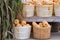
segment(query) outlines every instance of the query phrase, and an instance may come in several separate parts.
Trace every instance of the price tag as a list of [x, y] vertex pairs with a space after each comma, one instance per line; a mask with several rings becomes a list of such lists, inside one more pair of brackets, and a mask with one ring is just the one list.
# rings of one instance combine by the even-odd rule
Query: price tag
[[33, 0], [20, 0], [24, 3], [29, 2]]

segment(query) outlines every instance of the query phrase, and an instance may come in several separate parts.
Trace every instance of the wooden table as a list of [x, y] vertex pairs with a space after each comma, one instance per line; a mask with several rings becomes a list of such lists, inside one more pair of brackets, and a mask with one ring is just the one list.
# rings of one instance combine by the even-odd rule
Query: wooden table
[[56, 16], [50, 17], [37, 17], [33, 16], [35, 17], [24, 17], [24, 21], [25, 20], [28, 22], [34, 22], [32, 21], [38, 22], [42, 22], [40, 21], [45, 20], [49, 22], [60, 22], [60, 17], [54, 17]]
[[47, 22], [52, 22], [52, 30], [55, 32], [57, 32], [59, 28], [58, 26], [60, 22], [60, 17], [53, 16], [51, 17], [39, 17], [33, 16], [35, 17], [24, 17], [24, 20], [28, 22], [40, 22], [44, 20], [49, 21]]

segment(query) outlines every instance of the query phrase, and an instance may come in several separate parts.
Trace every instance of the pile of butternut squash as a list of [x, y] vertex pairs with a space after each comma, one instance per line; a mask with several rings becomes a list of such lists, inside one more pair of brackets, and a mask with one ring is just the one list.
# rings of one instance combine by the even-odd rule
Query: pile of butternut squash
[[43, 21], [38, 24], [36, 22], [32, 22], [33, 27], [39, 27], [37, 28], [46, 27], [51, 27], [51, 26], [48, 22], [44, 20], [45, 21]]
[[26, 23], [26, 21], [22, 20], [20, 23], [19, 19], [15, 19], [14, 22], [15, 27], [20, 27], [18, 26], [23, 27], [27, 26], [27, 27], [32, 25]]

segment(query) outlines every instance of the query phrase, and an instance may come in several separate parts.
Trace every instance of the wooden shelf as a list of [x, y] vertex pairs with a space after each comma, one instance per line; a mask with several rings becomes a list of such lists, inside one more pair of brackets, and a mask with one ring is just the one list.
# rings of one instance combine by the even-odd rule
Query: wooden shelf
[[35, 17], [24, 17], [24, 21], [25, 20], [28, 22], [34, 22], [32, 21], [37, 22], [42, 22], [40, 21], [45, 20], [49, 22], [60, 22], [60, 17], [54, 17], [56, 16], [50, 17], [37, 17], [33, 16]]

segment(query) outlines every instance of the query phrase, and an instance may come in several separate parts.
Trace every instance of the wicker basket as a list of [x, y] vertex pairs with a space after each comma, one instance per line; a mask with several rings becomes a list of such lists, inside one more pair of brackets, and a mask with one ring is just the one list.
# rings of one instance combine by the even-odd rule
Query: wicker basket
[[30, 17], [34, 16], [34, 5], [24, 5], [23, 8], [23, 16], [26, 17]]
[[42, 39], [46, 39], [50, 38], [50, 35], [51, 27], [44, 28], [44, 27], [41, 28], [33, 27], [34, 38]]
[[36, 9], [37, 16], [42, 17], [51, 17], [52, 15], [53, 9], [53, 5], [38, 5], [37, 4]]
[[30, 38], [31, 26], [26, 26], [22, 27], [15, 27], [14, 30], [14, 34], [16, 39], [26, 39]]
[[60, 5], [54, 5], [55, 15], [56, 16], [60, 16]]

